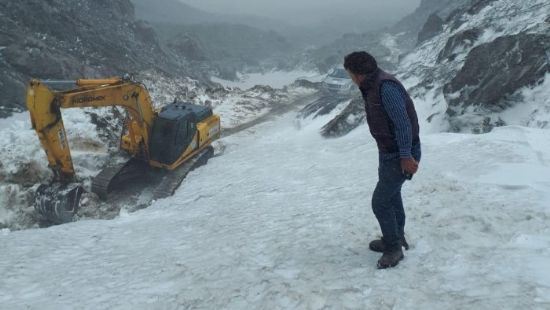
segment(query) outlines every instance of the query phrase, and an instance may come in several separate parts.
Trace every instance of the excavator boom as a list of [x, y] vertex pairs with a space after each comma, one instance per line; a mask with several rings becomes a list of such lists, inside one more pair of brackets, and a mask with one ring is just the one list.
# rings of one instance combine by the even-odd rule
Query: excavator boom
[[[27, 107], [31, 116], [32, 126], [36, 131], [48, 158], [49, 166], [54, 172], [56, 180], [63, 182], [72, 181], [75, 175], [70, 149], [61, 114], [61, 109], [70, 108], [120, 106], [127, 110], [130, 118], [128, 127], [129, 135], [128, 151], [133, 155], [139, 154], [147, 158], [148, 156], [149, 134], [155, 117], [149, 94], [142, 85], [120, 79], [103, 79], [99, 80], [45, 81], [32, 80], [27, 91]], [[70, 86], [75, 85], [74, 89], [59, 91], [53, 90], [52, 87], [60, 85]]]

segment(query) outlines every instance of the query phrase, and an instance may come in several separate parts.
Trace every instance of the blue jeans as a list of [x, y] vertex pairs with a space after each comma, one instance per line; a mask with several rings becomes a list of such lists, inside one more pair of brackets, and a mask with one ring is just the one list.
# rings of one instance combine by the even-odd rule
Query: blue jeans
[[[397, 247], [401, 239], [404, 235], [405, 219], [406, 218], [401, 195], [401, 190], [402, 186], [407, 179], [401, 168], [399, 154], [392, 158], [386, 154], [381, 154], [380, 158], [378, 171], [379, 179], [372, 197], [372, 208], [381, 228], [384, 242], [389, 247]], [[420, 161], [421, 155], [420, 143], [412, 147], [412, 155], [418, 161]]]

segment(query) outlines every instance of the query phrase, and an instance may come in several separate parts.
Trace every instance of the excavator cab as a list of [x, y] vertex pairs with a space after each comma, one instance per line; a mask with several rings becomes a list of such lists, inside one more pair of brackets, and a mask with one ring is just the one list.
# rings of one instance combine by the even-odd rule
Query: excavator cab
[[150, 148], [151, 160], [155, 161], [161, 164], [170, 166], [176, 162], [190, 145], [193, 142], [198, 143], [198, 140], [193, 141], [196, 135], [198, 123], [212, 116], [212, 110], [206, 107], [182, 102], [175, 102], [162, 108], [153, 126], [152, 130]]

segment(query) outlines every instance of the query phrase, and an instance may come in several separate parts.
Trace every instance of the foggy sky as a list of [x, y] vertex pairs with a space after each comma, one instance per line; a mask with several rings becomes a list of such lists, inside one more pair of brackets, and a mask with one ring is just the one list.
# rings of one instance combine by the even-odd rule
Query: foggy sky
[[411, 12], [419, 5], [420, 0], [179, 0], [195, 7], [211, 12], [229, 14], [250, 14], [268, 17], [284, 21], [291, 24], [298, 25], [315, 25], [327, 20], [331, 20], [335, 21], [340, 20], [348, 20], [381, 19], [386, 19], [390, 22], [394, 22]]

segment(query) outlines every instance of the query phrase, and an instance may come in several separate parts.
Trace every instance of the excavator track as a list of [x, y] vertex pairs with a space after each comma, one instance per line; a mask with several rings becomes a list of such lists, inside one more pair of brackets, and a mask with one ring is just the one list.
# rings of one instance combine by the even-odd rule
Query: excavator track
[[92, 192], [96, 193], [102, 200], [107, 200], [109, 193], [114, 189], [127, 182], [140, 176], [145, 174], [147, 170], [145, 163], [136, 159], [131, 159], [126, 162], [110, 165], [104, 168], [92, 181]]
[[199, 166], [206, 164], [209, 158], [213, 156], [214, 152], [214, 148], [212, 146], [208, 146], [197, 155], [175, 170], [168, 173], [163, 177], [160, 183], [154, 191], [153, 196], [153, 200], [164, 198], [173, 195], [175, 191], [179, 186], [188, 173]]

